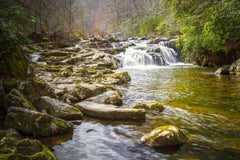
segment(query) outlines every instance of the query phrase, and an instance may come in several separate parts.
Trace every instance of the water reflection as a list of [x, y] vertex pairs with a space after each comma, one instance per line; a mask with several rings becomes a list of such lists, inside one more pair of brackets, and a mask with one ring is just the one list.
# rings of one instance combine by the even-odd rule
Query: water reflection
[[[156, 100], [162, 102], [166, 108], [162, 113], [152, 112], [148, 113], [146, 122], [142, 124], [134, 123], [133, 124], [92, 120], [81, 124], [74, 129], [73, 139], [54, 147], [54, 152], [60, 160], [66, 159], [70, 160], [87, 159], [85, 160], [100, 159], [120, 159], [131, 160], [140, 159], [144, 160], [161, 159], [240, 159], [240, 92], [240, 78], [233, 76], [225, 76], [219, 77], [212, 74], [214, 70], [203, 68], [195, 68], [189, 67], [175, 68], [157, 67], [159, 68], [140, 69], [142, 68], [134, 69], [135, 68], [126, 69], [130, 74], [132, 78], [131, 83], [123, 86], [119, 86], [123, 93], [124, 104], [123, 107], [131, 107], [136, 103], [151, 100]], [[154, 150], [139, 143], [138, 139], [144, 134], [149, 132], [154, 128], [163, 125], [175, 125], [181, 128], [184, 133], [188, 135], [189, 139], [188, 143], [182, 146], [177, 150]]]

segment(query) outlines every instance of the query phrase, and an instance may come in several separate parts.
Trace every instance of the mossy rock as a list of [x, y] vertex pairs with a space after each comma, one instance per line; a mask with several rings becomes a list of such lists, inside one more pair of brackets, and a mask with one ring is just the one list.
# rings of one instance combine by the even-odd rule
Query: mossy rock
[[14, 106], [18, 107], [25, 108], [33, 110], [36, 110], [34, 106], [33, 107], [32, 103], [27, 100], [27, 98], [16, 89], [12, 89], [7, 96], [6, 95], [4, 107], [6, 111], [11, 107]]
[[33, 103], [35, 107], [36, 107], [39, 112], [42, 112], [47, 113], [56, 117], [67, 120], [77, 120], [82, 119], [83, 116], [79, 109], [68, 104], [60, 101], [56, 99], [45, 96], [38, 98], [34, 103]]
[[121, 72], [117, 72], [112, 74], [109, 74], [105, 75], [105, 77], [103, 81], [104, 84], [115, 84], [119, 85], [124, 84], [132, 80], [131, 79], [131, 78], [129, 74], [127, 73], [129, 72], [122, 71]]
[[121, 96], [122, 96], [119, 92], [115, 91], [109, 91], [105, 92], [101, 94], [94, 97], [92, 97], [86, 100], [89, 101], [90, 101], [98, 103], [107, 104], [111, 104], [119, 106], [122, 105], [122, 100]]
[[138, 103], [132, 108], [138, 109], [142, 109], [156, 111], [162, 112], [164, 109], [163, 105], [161, 103], [154, 101], [151, 101], [147, 102]]
[[5, 124], [8, 127], [13, 128], [26, 134], [30, 134], [31, 135], [44, 137], [59, 134], [68, 133], [73, 131], [73, 124], [71, 123], [44, 113], [39, 112], [23, 108], [16, 107], [12, 107], [8, 109], [8, 113], [6, 117]]
[[140, 140], [142, 143], [148, 146], [155, 147], [160, 147], [175, 146], [185, 144], [188, 139], [180, 130], [178, 127], [174, 126], [163, 126], [156, 128], [153, 130], [148, 134], [142, 137]]
[[2, 139], [4, 137], [12, 137], [17, 139], [21, 139], [22, 137], [20, 133], [16, 130], [12, 128], [5, 130], [0, 130], [0, 139]]
[[18, 140], [14, 138], [8, 138], [4, 137], [0, 142], [0, 159], [9, 160], [33, 160], [57, 160], [57, 159], [53, 153], [45, 146], [41, 144], [41, 142], [37, 140], [27, 139]]

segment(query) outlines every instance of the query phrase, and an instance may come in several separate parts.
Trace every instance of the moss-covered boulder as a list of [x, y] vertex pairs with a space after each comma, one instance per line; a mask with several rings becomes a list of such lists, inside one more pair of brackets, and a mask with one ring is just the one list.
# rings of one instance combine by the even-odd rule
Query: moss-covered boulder
[[157, 111], [162, 112], [164, 109], [163, 105], [160, 103], [156, 101], [151, 101], [147, 102], [138, 103], [132, 108], [139, 109], [143, 109], [153, 111]]
[[25, 108], [33, 110], [36, 110], [34, 106], [33, 107], [32, 103], [27, 100], [27, 98], [16, 89], [12, 89], [8, 95], [6, 96], [5, 101], [4, 107], [6, 110], [7, 111], [10, 107], [14, 106], [18, 107]]
[[132, 80], [131, 79], [131, 78], [129, 74], [127, 73], [129, 72], [121, 71], [120, 72], [112, 73], [114, 74], [109, 74], [105, 75], [105, 77], [103, 81], [104, 84], [115, 84], [119, 85], [124, 84]]
[[146, 117], [146, 115], [145, 110], [139, 109], [132, 109], [122, 108], [118, 108], [118, 106], [113, 105], [101, 104], [93, 102], [88, 101], [84, 101], [76, 104], [74, 105], [79, 108], [83, 113], [85, 116], [89, 116], [95, 118], [111, 120], [130, 120], [137, 121], [135, 120], [144, 121]]
[[79, 110], [79, 109], [68, 104], [63, 102], [56, 99], [45, 96], [38, 98], [34, 103], [33, 103], [36, 108], [39, 112], [42, 112], [47, 113], [56, 117], [61, 118], [67, 120], [77, 120], [82, 119], [82, 114]]
[[160, 147], [175, 146], [180, 145], [186, 143], [187, 139], [188, 139], [180, 130], [180, 129], [175, 126], [163, 126], [156, 128], [153, 130], [148, 134], [142, 137], [140, 140], [142, 143], [148, 146], [155, 147]]
[[0, 159], [7, 160], [57, 160], [57, 159], [53, 153], [45, 146], [41, 144], [41, 142], [37, 140], [27, 139], [18, 140], [14, 138], [4, 137], [6, 138], [2, 138], [0, 142]]
[[61, 134], [71, 132], [73, 131], [73, 124], [69, 122], [64, 121], [64, 120], [54, 117], [45, 113], [40, 113], [42, 112], [35, 111], [28, 109], [16, 107], [12, 107], [8, 109], [8, 113], [6, 117], [5, 124], [8, 127], [16, 129], [26, 134], [30, 134], [36, 136], [49, 136], [57, 134]]
[[107, 104], [111, 104], [119, 106], [122, 105], [122, 98], [120, 93], [116, 91], [109, 91], [105, 92], [101, 94], [94, 97], [92, 97], [86, 100], [89, 101], [90, 101], [98, 103]]

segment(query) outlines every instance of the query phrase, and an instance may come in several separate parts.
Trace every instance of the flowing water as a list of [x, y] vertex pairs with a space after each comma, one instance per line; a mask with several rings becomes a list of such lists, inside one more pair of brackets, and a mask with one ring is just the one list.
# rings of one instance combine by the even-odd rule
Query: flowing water
[[[165, 109], [162, 113], [154, 112], [148, 112], [146, 122], [113, 122], [90, 119], [85, 119], [81, 125], [76, 125], [72, 139], [62, 143], [53, 147], [55, 153], [60, 160], [132, 160], [187, 159], [221, 159], [225, 160], [230, 159], [240, 159], [240, 77], [232, 76], [217, 76], [213, 74], [214, 70], [207, 68], [202, 68], [190, 65], [185, 65], [178, 62], [176, 53], [169, 51], [172, 55], [168, 57], [154, 51], [148, 52], [149, 47], [145, 42], [141, 44], [142, 48], [137, 45], [129, 48], [126, 52], [119, 55], [119, 64], [123, 67], [120, 70], [128, 71], [132, 78], [130, 83], [119, 87], [123, 93], [124, 107], [132, 107], [135, 103], [153, 100], [159, 101], [164, 104]], [[174, 125], [179, 127], [189, 138], [188, 142], [179, 148], [155, 150], [140, 143], [139, 138], [156, 127], [164, 125]], [[155, 66], [160, 63], [165, 66]], [[157, 55], [160, 58], [154, 59]], [[136, 61], [130, 59], [134, 57]], [[138, 54], [132, 53], [136, 51]]]

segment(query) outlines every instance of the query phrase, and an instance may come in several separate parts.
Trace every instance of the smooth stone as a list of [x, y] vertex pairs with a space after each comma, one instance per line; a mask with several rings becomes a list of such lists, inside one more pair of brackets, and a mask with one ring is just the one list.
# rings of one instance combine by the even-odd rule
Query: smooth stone
[[148, 134], [144, 136], [140, 139], [141, 143], [142, 143], [148, 146], [153, 147], [158, 147], [175, 146], [180, 145], [186, 143], [187, 139], [188, 139], [180, 130], [180, 129], [175, 126], [160, 126], [162, 127], [158, 127], [153, 130]]
[[217, 75], [229, 75], [230, 74], [229, 69], [229, 67], [220, 67], [220, 69], [219, 67], [215, 73]]
[[145, 110], [139, 109], [133, 109], [121, 108], [117, 108], [118, 106], [113, 105], [101, 104], [93, 102], [88, 101], [84, 101], [76, 104], [74, 105], [79, 108], [83, 113], [85, 116], [89, 116], [95, 118], [113, 120], [145, 120], [146, 116], [146, 114]]
[[119, 85], [124, 84], [132, 80], [131, 79], [131, 78], [128, 72], [124, 71], [119, 71], [121, 72], [117, 72], [112, 74], [105, 75], [106, 78], [105, 79], [103, 83], [108, 84], [115, 84]]

